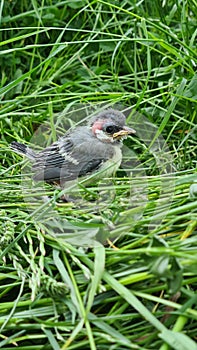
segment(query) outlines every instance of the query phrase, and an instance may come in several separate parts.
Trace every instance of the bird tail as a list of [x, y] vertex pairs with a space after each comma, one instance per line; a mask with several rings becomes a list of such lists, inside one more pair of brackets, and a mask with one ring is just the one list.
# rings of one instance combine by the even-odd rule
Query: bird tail
[[14, 141], [11, 144], [11, 149], [15, 152], [21, 155], [25, 155], [28, 158], [33, 161], [35, 161], [36, 154], [32, 149], [25, 145], [21, 143]]

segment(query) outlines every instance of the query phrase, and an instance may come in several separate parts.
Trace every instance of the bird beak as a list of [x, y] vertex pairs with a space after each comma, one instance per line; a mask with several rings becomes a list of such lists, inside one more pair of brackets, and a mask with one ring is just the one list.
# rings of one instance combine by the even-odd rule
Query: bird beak
[[116, 139], [117, 139], [127, 136], [131, 134], [135, 134], [136, 132], [135, 130], [126, 126], [124, 126], [123, 129], [113, 134], [113, 138]]

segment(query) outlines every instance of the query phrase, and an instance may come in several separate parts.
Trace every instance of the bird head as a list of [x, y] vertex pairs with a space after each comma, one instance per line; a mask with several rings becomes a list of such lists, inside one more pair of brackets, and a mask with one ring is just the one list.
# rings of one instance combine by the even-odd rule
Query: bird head
[[121, 140], [131, 134], [135, 134], [136, 132], [135, 130], [125, 125], [126, 121], [126, 119], [123, 113], [117, 110], [112, 109], [108, 109], [103, 111], [91, 119], [90, 124], [91, 129], [93, 134], [99, 139], [104, 142], [110, 142], [112, 143], [117, 142]]

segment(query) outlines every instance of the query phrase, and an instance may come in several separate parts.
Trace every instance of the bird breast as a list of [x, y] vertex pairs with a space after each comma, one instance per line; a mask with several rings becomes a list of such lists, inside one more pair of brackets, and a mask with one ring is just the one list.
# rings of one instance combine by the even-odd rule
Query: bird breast
[[100, 168], [98, 174], [98, 176], [96, 176], [97, 179], [105, 177], [109, 177], [113, 175], [118, 169], [120, 166], [122, 159], [122, 153], [121, 149], [119, 145], [115, 146], [113, 146], [114, 153], [112, 157], [103, 163]]

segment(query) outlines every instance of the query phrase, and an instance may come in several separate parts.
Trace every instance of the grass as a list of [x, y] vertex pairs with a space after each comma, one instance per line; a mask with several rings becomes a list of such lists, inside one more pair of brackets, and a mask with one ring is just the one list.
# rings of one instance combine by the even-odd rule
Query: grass
[[[196, 97], [196, 40], [197, 8], [194, 0], [172, 2], [130, 1], [41, 1], [21, 2], [14, 0], [10, 2], [2, 1], [0, 8], [1, 36], [0, 62], [1, 66], [0, 151], [0, 189], [1, 193], [0, 214], [0, 253], [1, 257], [0, 282], [0, 346], [4, 349], [67, 349], [116, 350], [137, 349], [141, 350], [196, 349], [197, 315], [196, 307], [197, 265], [196, 128], [197, 114]], [[9, 144], [14, 140], [32, 144], [37, 150], [52, 142], [71, 126], [77, 124], [95, 110], [99, 110], [103, 106], [117, 106], [126, 112], [128, 123], [136, 128], [138, 137], [125, 140], [123, 149], [124, 155], [122, 166], [115, 178], [102, 180], [98, 185], [85, 187], [83, 181], [78, 188], [64, 189], [77, 199], [77, 203], [63, 203], [59, 199], [63, 193], [49, 186], [32, 186], [28, 176], [29, 168], [23, 159], [10, 151]], [[42, 193], [50, 195], [50, 202], [44, 204], [41, 198]]]

